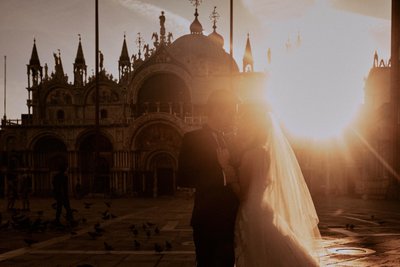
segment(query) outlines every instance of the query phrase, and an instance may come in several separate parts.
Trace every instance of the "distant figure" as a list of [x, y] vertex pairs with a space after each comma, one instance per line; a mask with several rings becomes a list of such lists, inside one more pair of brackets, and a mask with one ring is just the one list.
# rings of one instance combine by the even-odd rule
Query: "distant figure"
[[22, 210], [26, 211], [30, 211], [30, 203], [29, 198], [32, 188], [32, 182], [31, 177], [26, 170], [22, 175], [21, 177], [20, 184], [20, 189], [19, 191], [22, 202]]
[[15, 202], [18, 198], [18, 183], [16, 170], [16, 166], [12, 161], [7, 172], [7, 197], [8, 201], [7, 208], [9, 210], [13, 210], [15, 207]]
[[71, 223], [73, 221], [72, 212], [70, 205], [68, 193], [68, 178], [66, 174], [65, 173], [67, 169], [66, 165], [62, 164], [60, 167], [58, 172], [54, 175], [53, 180], [53, 189], [54, 197], [56, 201], [56, 215], [55, 222], [56, 224], [60, 224], [60, 218], [63, 205], [65, 209], [67, 221]]
[[76, 186], [75, 184], [75, 189], [76, 199], [81, 199], [82, 197], [82, 187], [80, 181], [81, 180], [78, 180]]

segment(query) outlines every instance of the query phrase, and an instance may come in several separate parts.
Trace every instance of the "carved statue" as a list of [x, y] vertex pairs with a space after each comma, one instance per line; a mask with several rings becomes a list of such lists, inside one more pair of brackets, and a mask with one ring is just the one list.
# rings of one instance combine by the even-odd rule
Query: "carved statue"
[[374, 67], [377, 67], [378, 65], [378, 56], [377, 52], [375, 52], [374, 57]]
[[150, 53], [149, 44], [145, 44], [143, 47], [143, 51], [146, 53], [144, 54], [146, 59], [150, 56]]
[[168, 34], [167, 40], [168, 38], [168, 44], [171, 44], [173, 39], [173, 35], [170, 31]]
[[54, 58], [55, 62], [56, 67], [58, 64], [59, 66], [59, 58], [56, 53], [53, 53]]
[[157, 47], [159, 43], [159, 39], [158, 34], [157, 32], [154, 32], [152, 36], [152, 41], [154, 38], [154, 42], [153, 43], [155, 47]]
[[100, 62], [99, 65], [101, 71], [103, 69], [103, 65], [104, 57], [102, 52], [100, 50], [99, 53], [99, 58]]

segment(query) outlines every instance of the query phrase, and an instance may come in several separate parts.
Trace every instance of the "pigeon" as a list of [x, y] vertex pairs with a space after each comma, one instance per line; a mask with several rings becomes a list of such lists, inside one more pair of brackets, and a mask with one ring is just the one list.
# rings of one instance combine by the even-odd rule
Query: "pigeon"
[[146, 224], [150, 227], [155, 226], [155, 223], [147, 222]]
[[98, 236], [101, 236], [101, 234], [99, 234], [96, 232], [90, 232], [89, 230], [88, 234], [91, 238], [93, 240], [97, 239]]
[[172, 245], [169, 241], [165, 241], [165, 246], [166, 250], [171, 250], [172, 249]]
[[154, 230], [155, 234], [158, 234], [156, 235], [160, 234], [160, 231], [157, 225]]
[[106, 242], [104, 242], [104, 246], [105, 250], [110, 251], [114, 249], [111, 245]]
[[137, 237], [139, 233], [137, 229], [133, 229], [133, 231], [132, 231], [135, 237]]
[[154, 249], [156, 253], [161, 253], [163, 250], [162, 246], [157, 243], [154, 244]]
[[111, 218], [111, 216], [108, 210], [105, 211], [100, 214], [102, 214], [102, 218], [103, 220], [107, 220]]
[[139, 242], [136, 240], [134, 240], [134, 247], [136, 250], [140, 249], [140, 245], [141, 246], [140, 242]]
[[94, 229], [96, 233], [103, 233], [105, 230], [103, 228], [102, 229], [98, 223], [96, 225], [95, 223]]
[[90, 209], [90, 208], [93, 204], [94, 203], [84, 202], [85, 209]]
[[25, 238], [24, 241], [29, 247], [33, 244], [38, 243], [38, 241], [33, 239]]
[[150, 238], [151, 236], [151, 232], [152, 231], [148, 230], [146, 232], [147, 237]]

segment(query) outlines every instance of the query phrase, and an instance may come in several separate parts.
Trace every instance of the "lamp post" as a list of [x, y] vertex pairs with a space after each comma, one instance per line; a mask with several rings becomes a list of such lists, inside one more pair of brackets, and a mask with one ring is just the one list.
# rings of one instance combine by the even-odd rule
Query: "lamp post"
[[[395, 173], [399, 173], [400, 169], [400, 157], [399, 153], [400, 153], [399, 145], [400, 141], [399, 136], [400, 131], [399, 122], [399, 115], [400, 93], [400, 0], [392, 0], [391, 36], [391, 89], [392, 115], [392, 125], [393, 129], [392, 134], [393, 149], [392, 160], [392, 165]], [[390, 198], [396, 197], [400, 192], [396, 192], [399, 183], [396, 176], [392, 178], [390, 185]]]

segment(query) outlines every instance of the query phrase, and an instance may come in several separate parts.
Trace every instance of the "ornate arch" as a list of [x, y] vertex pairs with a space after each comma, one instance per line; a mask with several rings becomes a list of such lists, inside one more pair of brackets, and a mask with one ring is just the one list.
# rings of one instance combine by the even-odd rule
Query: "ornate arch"
[[159, 162], [161, 160], [157, 161], [157, 158], [164, 155], [170, 158], [171, 160], [169, 167], [171, 164], [174, 169], [177, 169], [178, 159], [177, 160], [177, 155], [175, 155], [169, 151], [165, 150], [157, 150], [150, 153], [145, 157], [144, 161], [146, 165], [146, 169], [150, 170], [154, 168], [155, 167], [151, 165], [156, 161]]
[[133, 150], [137, 149], [135, 142], [137, 138], [144, 129], [152, 125], [164, 125], [174, 130], [181, 138], [185, 131], [184, 125], [182, 121], [178, 118], [166, 114], [162, 114], [152, 114], [145, 116], [141, 117], [133, 124], [129, 130], [128, 136], [130, 136], [129, 143], [125, 144]]
[[[93, 135], [95, 135], [95, 131], [91, 129], [89, 130], [85, 130], [78, 134], [77, 138], [76, 136], [75, 149], [77, 152], [80, 148], [80, 146], [85, 139]], [[114, 148], [115, 141], [112, 135], [105, 131], [101, 131], [100, 134], [102, 136], [107, 139], [110, 143], [112, 147], [111, 151]]]
[[131, 81], [129, 88], [128, 94], [128, 98], [129, 102], [133, 103], [137, 103], [138, 99], [139, 92], [145, 81], [149, 79], [152, 75], [163, 73], [174, 75], [178, 77], [182, 80], [188, 90], [187, 94], [190, 102], [192, 98], [191, 81], [192, 79], [190, 73], [185, 69], [173, 64], [163, 63], [161, 64], [157, 64], [151, 65], [143, 69], [139, 72], [135, 74]]
[[65, 142], [65, 137], [58, 134], [54, 132], [49, 132], [45, 131], [47, 132], [41, 132], [37, 134], [32, 138], [31, 139], [28, 145], [28, 147], [30, 150], [34, 150], [35, 145], [41, 140], [47, 138], [52, 138], [58, 140], [64, 144], [67, 150], [68, 150], [68, 144], [69, 143]]
[[73, 96], [70, 91], [66, 88], [62, 87], [54, 87], [49, 90], [45, 96], [45, 101], [46, 105], [51, 105], [55, 106], [64, 105], [71, 105], [75, 102]]

